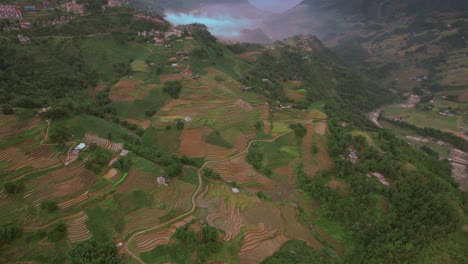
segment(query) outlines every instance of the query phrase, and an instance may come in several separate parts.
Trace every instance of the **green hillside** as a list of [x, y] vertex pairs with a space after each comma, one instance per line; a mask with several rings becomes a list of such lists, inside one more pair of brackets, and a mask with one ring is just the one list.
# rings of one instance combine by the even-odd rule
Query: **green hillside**
[[[350, 68], [313, 36], [297, 36], [270, 45], [238, 44], [225, 45], [212, 36], [202, 25], [188, 25], [177, 30], [159, 17], [141, 13], [127, 6], [103, 9], [86, 6], [85, 16], [76, 16], [67, 24], [46, 26], [35, 24], [29, 29], [19, 29], [22, 35], [29, 37], [28, 43], [19, 45], [17, 32], [2, 27], [0, 45], [0, 263], [385, 263], [464, 263], [467, 219], [466, 197], [452, 176], [450, 163], [427, 149], [413, 148], [388, 129], [379, 129], [365, 117], [366, 112], [397, 100], [394, 93], [367, 76]], [[457, 144], [457, 139], [441, 134]]]

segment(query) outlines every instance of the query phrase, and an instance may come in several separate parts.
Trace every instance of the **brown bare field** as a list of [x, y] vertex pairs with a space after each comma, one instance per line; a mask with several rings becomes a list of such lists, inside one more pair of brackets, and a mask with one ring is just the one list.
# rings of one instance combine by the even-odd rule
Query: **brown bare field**
[[171, 111], [174, 107], [182, 105], [188, 105], [192, 104], [192, 101], [177, 99], [173, 100], [169, 100], [168, 102], [166, 102], [164, 106], [160, 108], [160, 111], [162, 111], [166, 112]]
[[25, 121], [18, 120], [18, 118], [13, 115], [6, 115], [0, 114], [0, 139], [5, 138], [16, 135], [22, 132], [26, 131], [35, 127], [41, 123], [41, 119], [39, 117], [35, 117]]
[[247, 163], [245, 159], [245, 155], [241, 155], [243, 156], [236, 157], [229, 160], [219, 162], [215, 164], [210, 164], [209, 167], [215, 170], [220, 174], [224, 181], [228, 182], [232, 182], [234, 181], [240, 184], [243, 184], [251, 182], [255, 182], [263, 185], [270, 188], [272, 184], [270, 179], [258, 173], [251, 165]]
[[114, 143], [108, 140], [92, 134], [86, 133], [84, 139], [85, 142], [89, 144], [95, 144], [100, 147], [115, 152], [120, 152], [123, 148], [123, 144], [121, 143]]
[[71, 206], [73, 206], [80, 203], [87, 201], [89, 197], [88, 192], [88, 190], [81, 195], [77, 197], [72, 199], [58, 204], [58, 207], [61, 209], [65, 209]]
[[128, 172], [129, 174], [127, 178], [122, 184], [117, 187], [117, 192], [129, 192], [133, 190], [138, 189], [145, 191], [154, 191], [158, 186], [156, 182], [155, 181], [154, 176], [141, 172], [135, 169], [133, 169]]
[[82, 166], [72, 166], [57, 170], [37, 178], [28, 182], [28, 186], [36, 186], [35, 188], [26, 192], [24, 199], [38, 206], [42, 200], [51, 199], [59, 202], [70, 200], [71, 196], [80, 196], [89, 187], [96, 182], [97, 178], [96, 175]]
[[263, 53], [262, 51], [253, 51], [251, 52], [247, 52], [237, 55], [238, 58], [243, 59], [250, 59], [252, 56], [264, 54]]
[[327, 186], [328, 186], [334, 190], [339, 190], [341, 194], [345, 194], [347, 193], [348, 185], [346, 183], [336, 180], [337, 179], [333, 177], [327, 184]]
[[287, 97], [297, 102], [303, 99], [305, 96], [301, 93], [297, 91], [293, 90], [285, 90], [285, 93]]
[[254, 109], [249, 103], [242, 100], [243, 99], [239, 99], [235, 102], [236, 103], [234, 104], [242, 109], [246, 112], [248, 112]]
[[206, 220], [210, 225], [222, 230], [225, 232], [224, 241], [229, 241], [240, 233], [243, 226], [242, 219], [240, 213], [240, 208], [236, 208], [233, 204], [226, 205], [222, 199], [219, 205], [219, 209], [210, 213], [207, 217]]
[[167, 205], [167, 209], [180, 209], [184, 211], [188, 211], [192, 208], [191, 199], [192, 193], [196, 190], [194, 185], [177, 180], [171, 180], [168, 184], [168, 186], [158, 186], [157, 190], [154, 196], [155, 200], [166, 205]]
[[67, 230], [70, 241], [74, 243], [87, 240], [91, 237], [91, 233], [87, 228], [85, 223], [88, 218], [88, 216], [83, 212], [81, 212], [79, 216], [75, 219], [67, 221], [66, 222]]
[[126, 121], [130, 123], [135, 124], [142, 127], [142, 128], [147, 129], [150, 125], [151, 127], [151, 122], [150, 120], [146, 120], [142, 121], [134, 119], [123, 119]]
[[129, 102], [133, 101], [137, 99], [141, 99], [145, 98], [144, 94], [142, 93], [139, 94], [135, 93], [139, 88], [137, 87], [143, 82], [140, 80], [121, 80], [113, 86], [110, 90], [109, 96], [112, 101], [115, 102]]
[[183, 75], [179, 74], [162, 74], [164, 75], [160, 75], [160, 79], [161, 83], [164, 83], [168, 81], [181, 81], [183, 79]]
[[123, 234], [127, 234], [135, 231], [156, 226], [161, 223], [160, 218], [161, 217], [169, 212], [169, 209], [163, 209], [156, 207], [150, 208], [143, 208], [135, 211], [125, 217], [127, 223], [123, 232]]
[[277, 229], [268, 229], [263, 225], [259, 225], [259, 229], [246, 231], [245, 236], [239, 255], [240, 263], [246, 264], [255, 263], [255, 264], [260, 263], [266, 258], [271, 255], [275, 252], [279, 250], [280, 248], [288, 239], [281, 235], [278, 235]]
[[273, 229], [277, 230], [281, 232], [284, 230], [284, 221], [281, 215], [281, 210], [277, 207], [271, 204], [265, 203], [260, 203], [255, 206], [247, 209], [241, 212], [241, 215], [244, 223], [249, 226], [253, 226], [264, 225], [266, 229], [270, 230]]
[[319, 122], [315, 124], [315, 132], [320, 135], [325, 135], [327, 131], [327, 124], [324, 122]]
[[114, 177], [118, 174], [118, 170], [114, 168], [111, 168], [104, 176], [105, 179], [110, 179]]
[[206, 153], [206, 148], [205, 137], [211, 133], [212, 129], [208, 127], [203, 126], [198, 128], [188, 129], [183, 130], [181, 138], [181, 142], [179, 150], [179, 154], [191, 157], [204, 157]]
[[143, 234], [136, 236], [135, 240], [138, 252], [146, 252], [151, 250], [158, 246], [168, 244], [173, 234], [175, 233], [176, 229], [185, 225], [194, 219], [193, 215], [186, 218], [173, 224], [168, 228], [164, 230], [160, 231]]
[[206, 152], [205, 159], [211, 161], [215, 160], [219, 160], [229, 156], [233, 151], [232, 149], [228, 149], [207, 143], [205, 146], [206, 146]]
[[458, 98], [459, 101], [462, 102], [468, 102], [468, 89], [465, 89], [460, 95]]
[[[11, 164], [15, 164], [4, 170], [7, 171], [12, 171], [28, 167], [32, 167], [36, 169], [42, 169], [58, 165], [62, 162], [59, 159], [55, 157], [55, 153], [50, 147], [46, 146], [36, 146], [29, 149], [21, 149], [28, 146], [23, 146], [20, 144], [15, 147], [0, 150], [0, 160], [13, 163]], [[25, 144], [30, 144], [28, 140]]]

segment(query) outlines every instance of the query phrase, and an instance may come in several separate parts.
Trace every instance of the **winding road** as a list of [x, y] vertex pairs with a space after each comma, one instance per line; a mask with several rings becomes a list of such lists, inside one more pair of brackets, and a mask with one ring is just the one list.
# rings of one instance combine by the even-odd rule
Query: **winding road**
[[[193, 213], [196, 209], [196, 199], [203, 186], [202, 172], [204, 168], [208, 165], [212, 163], [216, 163], [225, 161], [236, 158], [243, 155], [248, 152], [249, 148], [256, 142], [263, 142], [270, 143], [275, 141], [279, 138], [283, 136], [292, 132], [292, 129], [287, 129], [289, 130], [271, 139], [259, 140], [251, 140], [244, 150], [237, 154], [233, 156], [228, 157], [218, 160], [206, 161], [199, 169], [197, 174], [199, 183], [197, 188], [192, 197], [192, 206], [191, 210], [173, 219], [154, 227], [148, 228], [135, 233], [130, 237], [127, 240], [124, 245], [125, 252], [141, 264], [146, 264], [142, 260], [129, 249], [128, 245], [132, 242], [135, 237], [144, 233], [156, 230], [162, 227], [167, 226], [175, 222], [185, 218]], [[309, 124], [317, 120], [324, 121], [328, 119], [319, 118], [315, 118], [303, 123], [303, 125]]]

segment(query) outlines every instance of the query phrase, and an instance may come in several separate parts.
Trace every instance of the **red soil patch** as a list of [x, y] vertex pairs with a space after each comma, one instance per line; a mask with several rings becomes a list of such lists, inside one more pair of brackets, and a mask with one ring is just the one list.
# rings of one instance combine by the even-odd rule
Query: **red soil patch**
[[146, 191], [153, 191], [156, 187], [157, 189], [157, 183], [155, 183], [155, 181], [154, 177], [148, 174], [144, 173], [141, 172], [135, 169], [129, 170], [129, 174], [127, 178], [122, 184], [118, 186], [117, 191], [120, 192], [129, 192], [135, 189], [138, 189]]
[[302, 100], [304, 97], [304, 95], [299, 92], [292, 90], [286, 90], [285, 92], [287, 97], [288, 97], [293, 100], [297, 102], [298, 101]]
[[242, 100], [243, 99], [238, 99], [235, 103], [235, 105], [239, 107], [245, 111], [245, 112], [249, 112], [249, 111], [253, 110], [253, 108], [249, 103]]
[[458, 100], [461, 102], [468, 102], [468, 89], [465, 89], [461, 95], [459, 96]]
[[168, 81], [176, 81], [174, 80], [181, 81], [183, 79], [183, 75], [179, 74], [168, 74], [164, 75], [160, 75], [160, 79], [161, 83], [164, 83]]
[[262, 51], [253, 51], [251, 52], [246, 52], [238, 55], [237, 57], [243, 59], [248, 59], [252, 57], [252, 56], [264, 54], [263, 53]]
[[257, 206], [244, 210], [241, 214], [244, 223], [249, 226], [254, 226], [263, 225], [266, 229], [271, 230], [273, 229], [281, 231], [284, 230], [284, 221], [281, 215], [281, 212], [279, 208], [273, 205], [264, 203], [258, 203]]
[[192, 129], [187, 129], [183, 130], [181, 137], [181, 142], [179, 150], [179, 154], [191, 157], [204, 157], [206, 153], [206, 148], [205, 137], [211, 132], [211, 128], [205, 127], [201, 127]]
[[228, 160], [219, 162], [215, 164], [211, 164], [208, 166], [215, 170], [220, 174], [224, 181], [228, 182], [232, 182], [234, 181], [240, 184], [253, 183], [257, 183], [262, 185], [267, 188], [271, 188], [272, 184], [271, 180], [260, 174], [249, 164], [245, 160], [245, 155]]
[[151, 122], [150, 120], [138, 121], [140, 120], [130, 119], [126, 119], [124, 120], [130, 123], [135, 124], [146, 129], [150, 126], [151, 126]]
[[117, 169], [113, 168], [111, 168], [104, 176], [105, 179], [109, 179], [115, 177], [118, 173]]
[[133, 101], [136, 99], [143, 99], [145, 96], [142, 94], [136, 94], [135, 91], [138, 90], [138, 85], [142, 83], [142, 81], [138, 80], [121, 80], [112, 87], [110, 91], [110, 95], [109, 96], [112, 101], [117, 102], [126, 102]]
[[160, 110], [162, 111], [166, 111], [167, 112], [172, 110], [174, 106], [175, 107], [181, 105], [193, 104], [192, 103], [192, 101], [176, 99], [177, 100], [170, 100], [167, 102], [165, 104]]

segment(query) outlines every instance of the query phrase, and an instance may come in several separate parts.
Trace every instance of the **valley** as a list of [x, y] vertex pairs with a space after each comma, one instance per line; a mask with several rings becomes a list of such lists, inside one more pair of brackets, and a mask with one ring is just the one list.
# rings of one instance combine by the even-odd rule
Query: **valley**
[[[20, 21], [2, 22], [0, 47], [0, 262], [11, 263], [293, 263], [464, 263], [467, 221], [466, 196], [467, 145], [464, 133], [466, 108], [464, 75], [453, 68], [439, 68], [425, 78], [419, 75], [431, 70], [421, 66], [408, 73], [414, 64], [415, 54], [393, 55], [391, 37], [369, 44], [373, 56], [351, 67], [315, 36], [304, 34], [265, 44], [221, 42], [201, 24], [174, 26], [159, 15], [145, 12], [119, 2], [86, 3], [78, 1], [65, 6], [78, 10], [66, 23], [52, 24], [42, 23], [70, 13], [61, 6], [24, 14], [32, 27], [23, 28]], [[157, 1], [158, 7], [193, 9], [198, 1]], [[377, 78], [369, 72], [390, 62], [393, 57], [401, 64]], [[448, 51], [449, 56], [459, 58], [459, 49]], [[404, 73], [419, 79], [405, 80]], [[326, 41], [339, 43], [342, 36]], [[423, 53], [430, 59], [437, 55]], [[394, 83], [395, 75], [403, 81]]]

